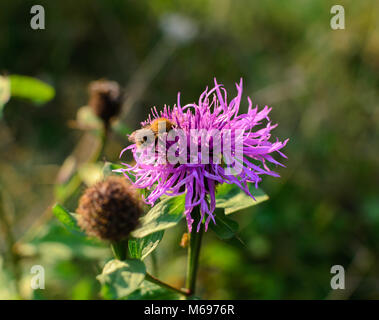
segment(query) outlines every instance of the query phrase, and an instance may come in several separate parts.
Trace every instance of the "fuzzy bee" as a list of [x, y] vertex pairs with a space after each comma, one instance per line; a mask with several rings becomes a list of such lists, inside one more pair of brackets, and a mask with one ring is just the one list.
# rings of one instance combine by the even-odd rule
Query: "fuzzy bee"
[[158, 138], [158, 133], [169, 132], [173, 128], [175, 124], [169, 120], [163, 117], [154, 120], [149, 124], [140, 129], [133, 132], [129, 137], [129, 141], [133, 142], [139, 148], [144, 144], [150, 145], [154, 140], [156, 145]]

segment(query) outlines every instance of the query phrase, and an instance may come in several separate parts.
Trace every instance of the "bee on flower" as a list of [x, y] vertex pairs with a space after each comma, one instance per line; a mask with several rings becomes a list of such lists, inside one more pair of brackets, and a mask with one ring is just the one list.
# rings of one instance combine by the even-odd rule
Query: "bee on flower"
[[[226, 89], [214, 79], [214, 88], [202, 92], [197, 103], [193, 103], [182, 106], [179, 92], [176, 105], [171, 108], [166, 105], [159, 113], [154, 106], [147, 120], [141, 123], [142, 127], [130, 136], [130, 141], [134, 143], [121, 151], [122, 156], [127, 149], [132, 152], [135, 162], [133, 166], [124, 163], [125, 167], [120, 170], [128, 179], [130, 174], [135, 176], [134, 187], [148, 189], [150, 192], [145, 201], [152, 206], [163, 195], [176, 196], [185, 193], [185, 211], [189, 232], [191, 232], [194, 219], [191, 215], [195, 207], [199, 207], [201, 216], [197, 228], [198, 232], [204, 219], [206, 231], [211, 221], [215, 222], [214, 210], [216, 205], [215, 192], [217, 184], [235, 184], [254, 199], [248, 185], [253, 183], [257, 189], [263, 175], [280, 176], [269, 168], [268, 163], [284, 166], [272, 156], [276, 153], [282, 157], [287, 158], [280, 150], [286, 145], [287, 141], [270, 141], [272, 131], [277, 125], [272, 125], [269, 116], [271, 109], [266, 105], [260, 112], [257, 106], [253, 107], [251, 99], [247, 97], [248, 107], [247, 113], [238, 115], [242, 97], [242, 80], [236, 84], [237, 94], [232, 100], [228, 102]], [[164, 129], [160, 130], [161, 124]]]

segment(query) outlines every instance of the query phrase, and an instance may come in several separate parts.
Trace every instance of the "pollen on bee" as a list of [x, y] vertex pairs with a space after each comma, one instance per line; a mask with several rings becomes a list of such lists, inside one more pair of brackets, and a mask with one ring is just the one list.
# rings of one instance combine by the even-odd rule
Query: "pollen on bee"
[[166, 132], [170, 131], [173, 128], [174, 124], [174, 123], [167, 119], [163, 117], [162, 117], [154, 120], [153, 120], [149, 126], [150, 129], [156, 134], [158, 133], [160, 128], [164, 128]]

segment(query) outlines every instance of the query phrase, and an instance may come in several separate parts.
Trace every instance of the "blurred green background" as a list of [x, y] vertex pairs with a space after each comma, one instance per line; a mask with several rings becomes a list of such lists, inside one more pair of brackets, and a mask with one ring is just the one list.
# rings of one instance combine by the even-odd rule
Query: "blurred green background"
[[[0, 69], [3, 74], [23, 74], [38, 78], [52, 85], [56, 91], [56, 98], [38, 108], [25, 101], [13, 99], [6, 105], [0, 124], [0, 180], [2, 210], [9, 224], [0, 232], [0, 299], [10, 299], [20, 296], [27, 299], [98, 299], [100, 287], [95, 278], [111, 254], [104, 245], [72, 236], [54, 219], [49, 219], [48, 208], [60, 194], [56, 183], [65, 179], [57, 176], [62, 164], [76, 147], [76, 160], [84, 151], [76, 145], [80, 141], [88, 148], [86, 134], [71, 125], [79, 108], [88, 102], [87, 86], [90, 81], [102, 78], [118, 81], [125, 89], [126, 99], [120, 123], [134, 131], [145, 118], [151, 106], [174, 105], [177, 92], [181, 91], [183, 104], [195, 101], [206, 86], [212, 86], [214, 76], [227, 87], [230, 98], [234, 93], [234, 82], [244, 77], [244, 102], [240, 112], [247, 110], [246, 95], [251, 96], [255, 104], [272, 106], [271, 118], [280, 125], [273, 134], [282, 140], [288, 137], [286, 168], [278, 168], [281, 178], [266, 177], [261, 185], [270, 197], [269, 201], [234, 215], [240, 226], [239, 235], [245, 246], [230, 241], [225, 244], [210, 233], [206, 234], [201, 256], [198, 296], [208, 299], [379, 299], [379, 200], [378, 196], [379, 80], [379, 3], [375, 1], [339, 1], [345, 7], [345, 30], [332, 30], [330, 8], [336, 1], [297, 0], [279, 1], [186, 0], [180, 1], [149, 0], [129, 1], [122, 0], [38, 1], [46, 10], [46, 30], [30, 29], [30, 8], [36, 2], [21, 0], [1, 0], [0, 5]], [[184, 285], [186, 251], [178, 245], [185, 227], [184, 221], [180, 228], [169, 229], [157, 251], [160, 277], [179, 287]], [[122, 130], [115, 130], [107, 140], [106, 160], [117, 162], [120, 149], [129, 144]], [[46, 272], [46, 290], [30, 290], [30, 267], [36, 264], [44, 265]], [[333, 291], [330, 287], [331, 267], [338, 264], [346, 268], [346, 290]], [[77, 198], [86, 183], [81, 183], [79, 191], [64, 203], [70, 210], [75, 211]]]

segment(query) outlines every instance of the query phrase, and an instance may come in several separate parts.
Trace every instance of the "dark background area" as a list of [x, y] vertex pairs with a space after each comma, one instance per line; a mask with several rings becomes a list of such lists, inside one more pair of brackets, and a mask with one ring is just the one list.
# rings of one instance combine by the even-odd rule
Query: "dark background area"
[[[332, 30], [330, 25], [332, 1], [277, 1], [187, 0], [178, 2], [159, 0], [123, 1], [119, 0], [37, 1], [46, 11], [46, 30], [30, 29], [30, 8], [36, 1], [4, 0], [0, 2], [0, 70], [4, 73], [29, 75], [50, 83], [57, 90], [54, 100], [38, 108], [19, 100], [12, 100], [6, 105], [0, 125], [0, 184], [5, 204], [12, 217], [12, 228], [17, 241], [36, 222], [52, 201], [57, 172], [83, 133], [70, 127], [69, 121], [75, 119], [77, 110], [88, 102], [87, 86], [90, 81], [102, 78], [118, 81], [125, 89], [127, 100], [121, 120], [129, 128], [136, 130], [153, 106], [173, 105], [180, 90], [183, 103], [195, 102], [206, 86], [212, 86], [214, 77], [226, 86], [231, 98], [235, 92], [234, 84], [243, 76], [244, 96], [241, 112], [247, 111], [247, 94], [261, 107], [272, 106], [271, 119], [280, 124], [273, 132], [274, 138], [291, 139], [284, 151], [288, 158], [285, 162], [286, 168], [278, 168], [281, 178], [266, 177], [261, 186], [270, 197], [268, 201], [234, 216], [240, 225], [240, 236], [246, 245], [241, 247], [232, 241], [226, 244], [210, 234], [206, 235], [201, 260], [199, 296], [213, 299], [272, 299], [379, 298], [378, 250], [379, 246], [378, 150], [379, 98], [379, 3], [375, 1], [340, 1], [345, 9], [346, 30]], [[105, 248], [73, 240], [56, 221], [49, 221], [20, 249], [26, 258], [21, 268], [21, 291], [26, 298], [58, 298], [81, 299], [97, 298], [99, 289], [95, 278], [109, 253]], [[185, 226], [170, 230], [157, 253], [162, 278], [181, 287], [184, 280], [185, 250], [178, 246]], [[13, 298], [12, 266], [7, 257], [3, 232], [0, 236], [1, 263], [0, 298]], [[47, 271], [46, 289], [32, 292], [27, 288], [32, 264], [43, 264]], [[106, 150], [106, 159], [117, 163], [120, 150], [129, 143], [126, 136], [114, 133], [109, 138]], [[332, 265], [343, 265], [346, 272], [346, 290], [333, 291], [330, 287]], [[75, 210], [75, 198], [69, 205]]]

